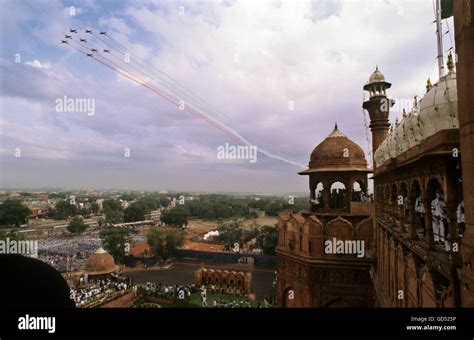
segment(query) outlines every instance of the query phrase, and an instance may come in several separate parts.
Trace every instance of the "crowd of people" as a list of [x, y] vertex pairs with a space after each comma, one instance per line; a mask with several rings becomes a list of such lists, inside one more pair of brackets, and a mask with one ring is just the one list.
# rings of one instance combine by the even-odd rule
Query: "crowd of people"
[[[201, 307], [228, 308], [252, 308], [250, 301], [235, 297], [235, 299], [231, 301], [220, 298], [214, 299], [212, 303], [208, 303], [208, 293], [213, 294], [224, 293], [220, 286], [213, 285], [198, 287], [194, 284], [184, 285], [167, 285], [160, 283], [147, 282], [146, 284], [133, 287], [136, 296], [139, 293], [145, 296], [157, 297], [174, 301], [181, 300], [190, 301], [193, 293], [198, 293], [200, 298]], [[257, 308], [269, 308], [273, 306], [266, 297], [262, 302], [258, 302]]]
[[77, 254], [70, 256], [52, 252], [50, 253], [45, 253], [43, 252], [38, 254], [38, 259], [39, 259], [48, 264], [54, 268], [58, 271], [62, 273], [67, 272], [73, 272], [81, 270], [85, 265], [86, 262], [89, 255], [83, 252], [78, 252]]
[[91, 232], [84, 233], [80, 235], [76, 235], [67, 237], [57, 237], [38, 240], [38, 250], [41, 252], [68, 255], [70, 256], [78, 253], [79, 252], [91, 253], [103, 245], [99, 235], [98, 231], [89, 231]]
[[112, 279], [108, 278], [99, 280], [94, 284], [90, 285], [86, 281], [82, 281], [85, 287], [78, 289], [70, 289], [70, 297], [75, 303], [77, 307], [91, 307], [105, 302], [112, 297], [119, 293], [123, 293], [131, 288], [128, 283], [128, 279], [120, 276], [116, 276]]
[[138, 287], [138, 290], [145, 295], [163, 298], [165, 299], [174, 300], [179, 299], [184, 300], [188, 300], [191, 298], [191, 294], [197, 291], [195, 284], [183, 285], [165, 285], [160, 282], [158, 283], [147, 282], [147, 283]]

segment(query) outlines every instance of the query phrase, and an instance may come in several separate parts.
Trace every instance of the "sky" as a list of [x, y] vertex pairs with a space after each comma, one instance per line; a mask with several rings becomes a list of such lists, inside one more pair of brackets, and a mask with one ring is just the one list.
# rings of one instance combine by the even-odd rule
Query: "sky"
[[[436, 45], [433, 5], [431, 0], [404, 0], [226, 1], [118, 1], [0, 0], [0, 134], [0, 188], [38, 188], [158, 190], [276, 193], [308, 191], [308, 177], [296, 174], [308, 163], [311, 151], [331, 132], [336, 122], [343, 133], [363, 148], [369, 160], [370, 131], [366, 127], [362, 102], [367, 97], [362, 88], [377, 65], [392, 86], [387, 94], [398, 102], [389, 119], [393, 122], [403, 107], [409, 110], [414, 96], [424, 94], [427, 77], [437, 82]], [[156, 91], [137, 83], [61, 42], [71, 27], [77, 29], [73, 39], [90, 38], [87, 47], [105, 48], [97, 32], [106, 31], [113, 47], [126, 49], [135, 63], [140, 62], [143, 68], [128, 69], [144, 71], [141, 79], [152, 82], [158, 71], [166, 73], [174, 82], [204, 101], [206, 106], [200, 108], [201, 117], [164, 99]], [[217, 151], [226, 145], [235, 146], [243, 145], [242, 140], [258, 150], [256, 162], [245, 159], [222, 159]], [[94, 114], [78, 110], [58, 110], [57, 103], [65, 98], [94, 100]], [[444, 53], [452, 46], [454, 28], [451, 18], [444, 25]], [[86, 28], [96, 33], [95, 37], [85, 34]]]

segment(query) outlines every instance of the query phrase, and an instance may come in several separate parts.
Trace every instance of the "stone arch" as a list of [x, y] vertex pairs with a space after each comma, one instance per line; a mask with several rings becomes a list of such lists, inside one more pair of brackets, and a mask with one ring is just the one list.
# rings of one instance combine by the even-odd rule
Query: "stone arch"
[[339, 216], [333, 219], [328, 222], [326, 232], [326, 239], [331, 240], [335, 237], [338, 240], [349, 240], [353, 239], [353, 228], [351, 222]]
[[305, 227], [307, 228], [308, 232], [308, 238], [307, 242], [308, 242], [307, 248], [310, 255], [323, 255], [323, 250], [324, 228], [322, 222], [314, 215], [310, 215], [307, 219], [305, 223]]
[[369, 217], [363, 220], [356, 225], [356, 231], [358, 238], [364, 240], [365, 250], [366, 248], [366, 252], [368, 255], [372, 247], [371, 244], [372, 240], [374, 240], [374, 220], [372, 216]]
[[313, 187], [311, 189], [310, 197], [312, 206], [318, 209], [324, 207], [324, 190], [325, 190], [323, 181], [321, 180], [315, 182]]
[[347, 208], [347, 198], [348, 192], [347, 194], [348, 189], [346, 185], [343, 181], [339, 180], [337, 180], [332, 182], [329, 188], [329, 208], [332, 209], [343, 209]]
[[221, 274], [221, 281], [223, 286], [227, 286], [228, 282], [228, 276], [229, 272], [226, 270], [224, 270]]
[[427, 180], [426, 185], [426, 195], [425, 199], [427, 199], [429, 203], [436, 197], [436, 193], [440, 192], [440, 194], [443, 190], [442, 182], [440, 182], [439, 178], [435, 177], [431, 177]]
[[367, 190], [366, 185], [362, 179], [356, 179], [352, 181], [351, 189], [351, 201], [359, 202], [363, 202], [367, 201], [368, 197], [367, 196]]

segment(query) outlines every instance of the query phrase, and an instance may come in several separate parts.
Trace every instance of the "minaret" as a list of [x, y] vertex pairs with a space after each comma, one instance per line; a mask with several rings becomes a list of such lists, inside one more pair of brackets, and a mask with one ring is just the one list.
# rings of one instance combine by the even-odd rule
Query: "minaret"
[[372, 132], [372, 156], [382, 141], [386, 138], [390, 125], [388, 120], [390, 108], [394, 105], [395, 101], [386, 97], [386, 89], [390, 88], [391, 84], [385, 81], [384, 75], [377, 68], [370, 77], [368, 83], [364, 86], [364, 90], [368, 91], [370, 96], [368, 100], [363, 103], [363, 108], [368, 111], [370, 119], [370, 124], [369, 126]]

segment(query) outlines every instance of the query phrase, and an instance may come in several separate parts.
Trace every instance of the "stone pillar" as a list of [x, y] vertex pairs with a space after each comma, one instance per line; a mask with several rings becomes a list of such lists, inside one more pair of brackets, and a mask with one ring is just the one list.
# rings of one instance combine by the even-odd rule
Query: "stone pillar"
[[410, 226], [409, 232], [410, 234], [410, 239], [415, 240], [419, 239], [416, 230], [416, 223], [417, 225], [415, 210], [415, 199], [417, 199], [413, 197], [409, 197], [407, 202], [408, 206], [408, 219]]
[[[450, 246], [450, 252], [452, 256], [453, 261], [456, 262], [456, 259], [459, 259], [459, 239], [457, 223], [457, 219], [456, 210], [457, 206], [455, 202], [449, 201], [446, 202], [447, 220], [447, 226], [445, 226], [445, 232], [446, 236], [449, 232], [449, 238], [450, 239], [446, 238]], [[458, 252], [453, 252], [453, 243], [458, 243]]]
[[406, 232], [405, 225], [405, 202], [402, 203], [404, 204], [399, 204], [398, 208], [399, 218], [399, 224], [400, 230], [403, 234], [404, 233]]
[[429, 249], [433, 248], [434, 242], [433, 228], [432, 223], [431, 202], [427, 202], [430, 201], [425, 197], [423, 200], [424, 209], [425, 211], [424, 216], [426, 239], [427, 244]]
[[350, 211], [352, 199], [352, 189], [351, 182], [352, 184], [352, 179], [348, 179], [350, 180], [344, 182], [344, 184], [346, 187], [346, 209], [349, 213]]
[[323, 192], [323, 203], [324, 209], [326, 212], [329, 208], [330, 187], [331, 183], [328, 181], [324, 181], [323, 184], [324, 189]]

